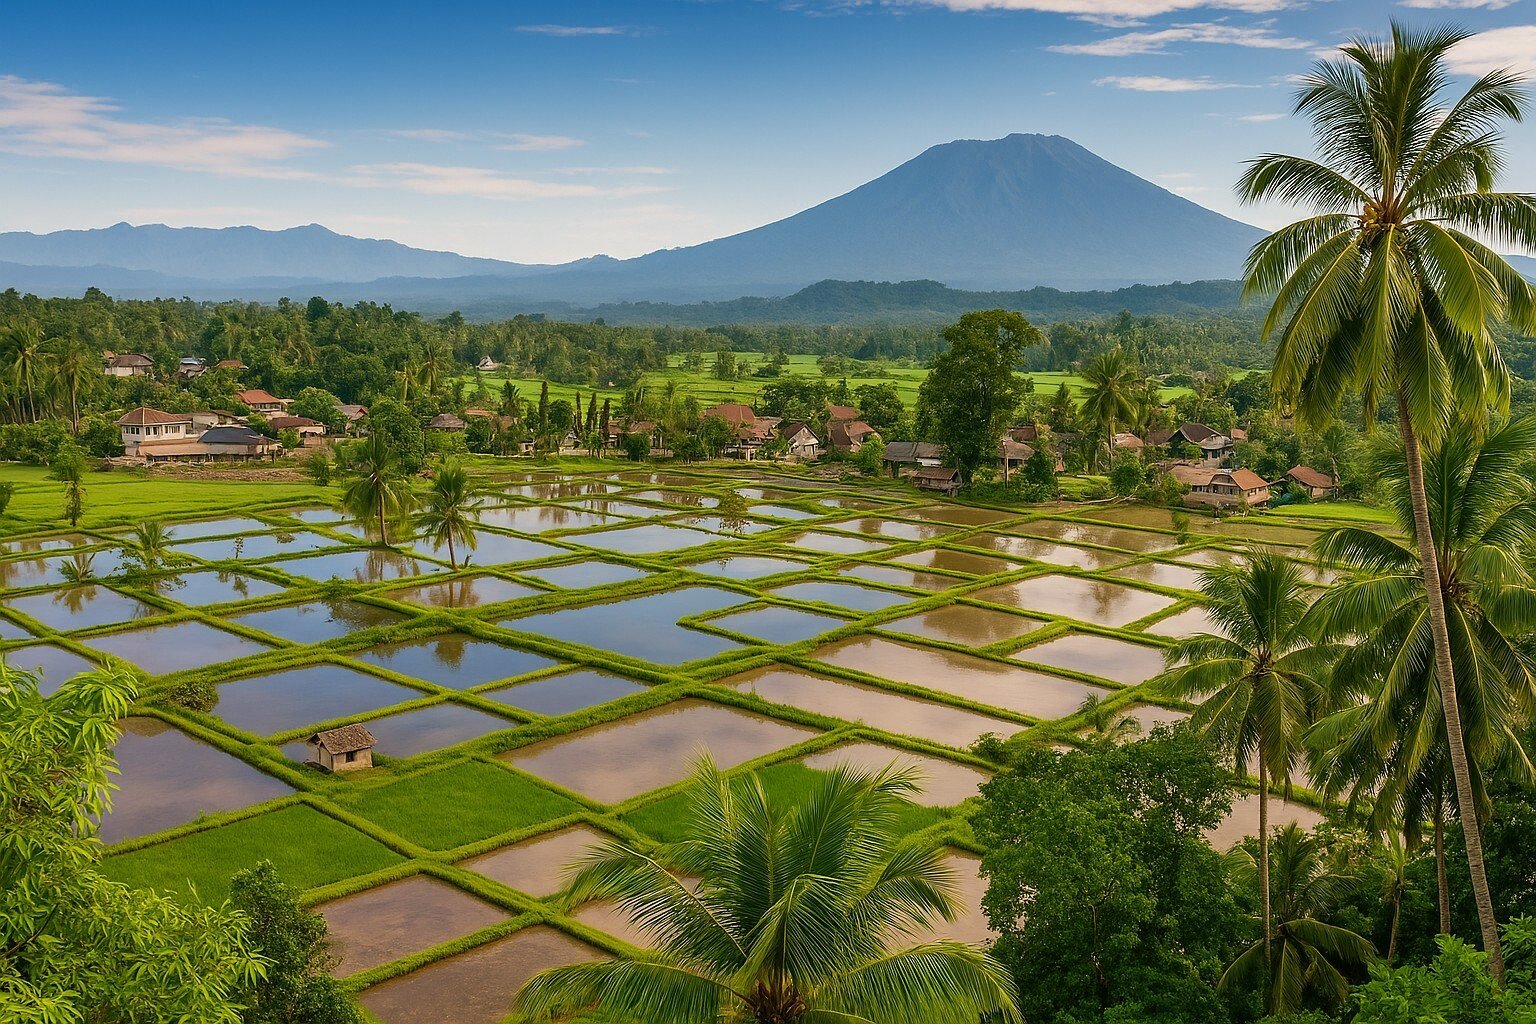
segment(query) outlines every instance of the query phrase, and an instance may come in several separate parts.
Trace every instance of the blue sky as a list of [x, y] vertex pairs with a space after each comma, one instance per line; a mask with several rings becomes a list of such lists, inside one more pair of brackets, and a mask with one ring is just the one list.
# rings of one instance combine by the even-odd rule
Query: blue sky
[[[1220, 0], [651, 0], [647, 2], [343, 3], [228, 2], [8, 4], [0, 40], [0, 230], [50, 230], [131, 222], [279, 227], [317, 222], [348, 233], [525, 262], [560, 261], [600, 252], [623, 256], [705, 240], [780, 218], [855, 187], [937, 143], [1023, 131], [1066, 135], [1120, 165], [1209, 207], [1268, 227], [1282, 222], [1284, 210], [1239, 208], [1230, 189], [1244, 159], [1264, 150], [1305, 151], [1309, 135], [1287, 117], [1293, 76], [1352, 33], [1384, 31], [1390, 18], [1455, 23], [1479, 33], [1459, 49], [1463, 71], [1516, 61], [1536, 75], [1536, 0]], [[1536, 121], [1511, 132], [1508, 187], [1536, 192]]]

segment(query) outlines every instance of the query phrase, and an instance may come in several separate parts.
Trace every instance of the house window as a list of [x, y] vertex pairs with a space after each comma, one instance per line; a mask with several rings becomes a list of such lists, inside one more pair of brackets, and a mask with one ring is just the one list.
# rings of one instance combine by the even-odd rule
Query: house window
[[356, 751], [347, 751], [345, 754], [345, 762], [350, 763], [354, 762], [356, 758]]

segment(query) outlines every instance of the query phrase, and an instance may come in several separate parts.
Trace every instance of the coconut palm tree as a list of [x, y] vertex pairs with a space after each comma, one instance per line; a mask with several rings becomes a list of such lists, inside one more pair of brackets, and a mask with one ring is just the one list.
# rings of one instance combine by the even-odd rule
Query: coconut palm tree
[[1489, 328], [1502, 317], [1524, 333], [1536, 332], [1536, 291], [1484, 239], [1525, 249], [1536, 247], [1536, 196], [1494, 191], [1494, 178], [1502, 162], [1500, 124], [1522, 118], [1525, 102], [1519, 76], [1505, 69], [1484, 74], [1459, 96], [1451, 97], [1447, 53], [1467, 35], [1451, 28], [1417, 32], [1395, 23], [1389, 40], [1359, 38], [1341, 48], [1339, 58], [1319, 62], [1301, 82], [1295, 109], [1312, 121], [1319, 155], [1317, 159], [1268, 153], [1251, 162], [1238, 187], [1243, 200], [1299, 203], [1318, 211], [1259, 241], [1248, 258], [1243, 292], [1274, 296], [1263, 334], [1278, 339], [1272, 379], [1277, 401], [1292, 407], [1303, 426], [1325, 427], [1349, 392], [1359, 392], [1369, 422], [1384, 403], [1394, 402], [1407, 465], [1436, 666], [1472, 880], [1490, 970], [1502, 984], [1503, 970], [1456, 697], [1456, 681], [1437, 561], [1433, 555], [1421, 447], [1445, 434], [1453, 409], [1471, 418], [1508, 403], [1509, 376]]
[[471, 492], [467, 471], [457, 459], [445, 459], [437, 466], [420, 508], [414, 518], [415, 525], [434, 545], [447, 545], [451, 567], [457, 570], [456, 543], [470, 550], [476, 547], [474, 512], [482, 500]]
[[10, 380], [19, 407], [21, 396], [25, 394], [27, 417], [33, 421], [37, 420], [38, 410], [35, 391], [45, 382], [47, 357], [42, 326], [33, 319], [22, 319], [8, 325], [3, 331], [9, 348], [10, 364], [9, 370]]
[[403, 518], [409, 510], [413, 496], [409, 482], [401, 468], [399, 459], [384, 433], [375, 431], [366, 438], [343, 449], [343, 458], [339, 460], [344, 483], [341, 505], [359, 524], [367, 528], [376, 528], [380, 543], [385, 546], [389, 545], [388, 524]]
[[914, 787], [910, 773], [890, 770], [871, 776], [842, 766], [825, 774], [808, 797], [791, 801], [771, 798], [755, 775], [732, 783], [705, 762], [698, 772], [688, 838], [652, 856], [613, 840], [597, 849], [574, 876], [568, 892], [571, 903], [609, 899], [656, 939], [656, 951], [635, 960], [607, 960], [556, 968], [533, 978], [517, 999], [527, 1019], [546, 1020], [595, 1006], [605, 1019], [630, 1024], [711, 1024], [724, 1020], [809, 1024], [820, 1022], [921, 1021], [927, 1024], [974, 1024], [979, 1018], [1018, 1021], [1012, 982], [1005, 969], [978, 947], [954, 941], [929, 941], [903, 948], [903, 940], [953, 915], [952, 878], [939, 845], [896, 838], [895, 821]]
[[[1418, 545], [1377, 530], [1349, 527], [1328, 531], [1315, 545], [1320, 557], [1344, 567], [1347, 576], [1314, 604], [1306, 624], [1321, 635], [1350, 639], [1334, 674], [1340, 708], [1317, 726], [1318, 774], [1327, 791], [1373, 802], [1378, 828], [1400, 819], [1416, 844], [1420, 822], [1432, 814], [1441, 889], [1441, 929], [1449, 931], [1449, 896], [1445, 890], [1442, 835], [1446, 797], [1455, 790], [1448, 722], [1436, 673], [1433, 634]], [[1536, 662], [1523, 638], [1536, 631], [1536, 578], [1525, 559], [1536, 539], [1536, 488], [1530, 471], [1536, 454], [1536, 417], [1494, 426], [1485, 437], [1463, 429], [1443, 438], [1425, 455], [1423, 477], [1429, 504], [1430, 533], [1457, 681], [1456, 696], [1473, 809], [1482, 817], [1490, 808], [1485, 782], [1491, 773], [1509, 770], [1529, 779], [1533, 770], [1521, 736], [1536, 707]], [[1411, 480], [1398, 446], [1379, 448], [1367, 462], [1367, 471], [1385, 482], [1388, 504], [1405, 536], [1415, 529]]]
[[80, 428], [80, 400], [82, 395], [101, 374], [100, 353], [89, 350], [84, 344], [68, 339], [57, 339], [48, 346], [48, 354], [54, 386], [64, 406], [69, 412], [72, 433], [78, 435]]
[[[1347, 1000], [1351, 975], [1360, 975], [1375, 956], [1374, 945], [1358, 934], [1323, 920], [1355, 884], [1355, 879], [1331, 870], [1316, 838], [1293, 822], [1274, 837], [1273, 894], [1278, 921], [1272, 948], [1258, 940], [1241, 953], [1223, 974], [1217, 986], [1220, 991], [1266, 987], [1266, 1012], [1276, 1017], [1296, 1013], [1308, 999], [1333, 1008]], [[1264, 886], [1254, 855], [1239, 846], [1229, 857], [1229, 873], [1241, 884]]]
[[[1103, 429], [1109, 453], [1113, 454], [1116, 425], [1134, 421], [1137, 415], [1143, 382], [1141, 375], [1122, 349], [1118, 346], [1089, 360], [1080, 373], [1086, 384], [1079, 413]], [[1093, 464], [1098, 465], [1098, 450], [1095, 445]]]
[[1266, 961], [1274, 931], [1269, 900], [1269, 791], [1274, 782], [1289, 788], [1292, 773], [1304, 755], [1304, 736], [1322, 702], [1324, 673], [1331, 650], [1314, 643], [1301, 626], [1309, 605], [1309, 589], [1300, 567], [1281, 555], [1262, 551], [1240, 567], [1213, 567], [1200, 573], [1199, 584], [1219, 634], [1204, 633], [1183, 637], [1165, 652], [1170, 668], [1154, 682], [1160, 691], [1178, 699], [1205, 699], [1191, 718], [1191, 727], [1208, 735], [1232, 754], [1239, 772], [1256, 761], [1259, 804], [1258, 864]]
[[1102, 695], [1094, 693], [1087, 696], [1078, 708], [1077, 715], [1085, 724], [1081, 731], [1084, 736], [1095, 740], [1118, 743], [1134, 739], [1141, 731], [1141, 726], [1137, 719], [1120, 709], [1112, 709], [1106, 706]]

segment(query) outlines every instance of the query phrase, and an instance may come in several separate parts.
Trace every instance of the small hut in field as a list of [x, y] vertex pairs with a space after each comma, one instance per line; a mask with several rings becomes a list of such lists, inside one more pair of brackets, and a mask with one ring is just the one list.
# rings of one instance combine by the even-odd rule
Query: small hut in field
[[318, 732], [309, 737], [308, 742], [312, 748], [310, 762], [329, 772], [341, 772], [372, 767], [372, 748], [376, 741], [369, 730], [361, 724], [351, 724], [334, 729]]

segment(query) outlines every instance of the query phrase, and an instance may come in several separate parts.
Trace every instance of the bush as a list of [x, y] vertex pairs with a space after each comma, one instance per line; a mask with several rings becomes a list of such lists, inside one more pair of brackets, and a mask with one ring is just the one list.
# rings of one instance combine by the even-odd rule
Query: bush
[[324, 448], [317, 448], [310, 451], [304, 459], [303, 466], [304, 470], [317, 485], [328, 486], [331, 482], [334, 466], [330, 452]]
[[286, 450], [291, 451], [300, 447], [303, 442], [297, 430], [293, 428], [285, 428], [277, 432], [277, 439], [282, 447]]
[[168, 703], [194, 712], [209, 713], [217, 706], [219, 699], [216, 689], [206, 682], [190, 681], [180, 684], [166, 696]]
[[9, 482], [0, 482], [0, 515], [3, 515], [14, 495], [15, 488], [13, 483]]
[[61, 420], [45, 420], [32, 423], [7, 424], [0, 427], [0, 460], [19, 462], [39, 466], [52, 464], [61, 446], [69, 440], [68, 424]]
[[1110, 485], [1115, 494], [1122, 496], [1129, 496], [1138, 492], [1147, 480], [1147, 471], [1139, 455], [1133, 452], [1125, 451], [1114, 456], [1109, 475]]
[[643, 461], [649, 453], [649, 441], [646, 435], [637, 433], [631, 433], [621, 436], [619, 447], [629, 461], [638, 462]]

